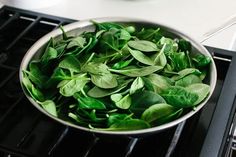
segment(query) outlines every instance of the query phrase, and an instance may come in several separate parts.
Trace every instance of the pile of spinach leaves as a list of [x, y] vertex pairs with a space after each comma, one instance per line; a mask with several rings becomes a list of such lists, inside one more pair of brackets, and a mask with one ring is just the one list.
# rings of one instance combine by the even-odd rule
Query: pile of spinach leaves
[[61, 27], [63, 39], [57, 41], [53, 38], [50, 39], [41, 57], [30, 62], [27, 70], [23, 71], [23, 84], [29, 95], [43, 108], [49, 113], [53, 115], [75, 124], [93, 129], [109, 130], [114, 131], [144, 129], [164, 124], [177, 118], [186, 112], [192, 109], [207, 97], [210, 89], [209, 85], [203, 83], [204, 79], [207, 75], [210, 62], [210, 58], [199, 53], [193, 55], [191, 43], [183, 39], [174, 39], [164, 36], [159, 28], [137, 28], [131, 25], [124, 25], [116, 23], [99, 23], [93, 22], [96, 27], [95, 32], [84, 32], [77, 36], [68, 36]]

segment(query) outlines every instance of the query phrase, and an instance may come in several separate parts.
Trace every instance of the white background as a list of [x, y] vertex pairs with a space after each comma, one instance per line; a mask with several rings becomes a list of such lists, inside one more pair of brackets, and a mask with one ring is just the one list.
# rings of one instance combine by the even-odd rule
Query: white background
[[[4, 4], [39, 12], [59, 16], [80, 20], [90, 18], [114, 16], [139, 18], [151, 20], [168, 25], [182, 31], [200, 42], [205, 37], [206, 33], [214, 29], [231, 20], [236, 15], [236, 0], [0, 0], [0, 7]], [[205, 41], [203, 44], [226, 49], [232, 49], [231, 43], [236, 31], [236, 27], [234, 25]]]

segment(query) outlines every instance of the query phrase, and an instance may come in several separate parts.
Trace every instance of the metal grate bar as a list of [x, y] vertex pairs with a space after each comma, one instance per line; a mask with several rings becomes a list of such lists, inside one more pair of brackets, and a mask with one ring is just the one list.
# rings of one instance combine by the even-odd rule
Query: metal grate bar
[[31, 127], [28, 131], [20, 140], [17, 144], [17, 148], [18, 146], [20, 148], [31, 134], [33, 131], [38, 122], [39, 122], [41, 115], [39, 115], [35, 117], [33, 121], [34, 121], [32, 125], [31, 126]]
[[9, 19], [1, 26], [0, 27], [0, 31], [6, 27], [7, 27], [8, 23], [9, 24], [14, 20], [18, 18], [19, 18], [19, 13], [14, 13], [16, 14], [12, 14], [14, 15]]
[[10, 116], [11, 112], [17, 107], [18, 103], [22, 100], [24, 96], [21, 96], [8, 110], [7, 111], [0, 119], [0, 124], [8, 117], [6, 116]]
[[58, 139], [57, 140], [49, 150], [48, 154], [49, 156], [52, 155], [55, 150], [59, 145], [67, 134], [69, 130], [69, 129], [68, 125], [67, 128], [66, 126], [64, 130], [62, 130], [62, 132]]
[[125, 154], [125, 157], [130, 157], [132, 153], [132, 151], [133, 151], [135, 146], [138, 141], [138, 138], [131, 138], [131, 139], [127, 147], [127, 150]]
[[31, 28], [39, 22], [40, 18], [38, 17], [37, 17], [34, 22], [33, 22], [20, 33], [11, 43], [7, 46], [5, 50], [7, 51], [17, 42], [28, 32]]

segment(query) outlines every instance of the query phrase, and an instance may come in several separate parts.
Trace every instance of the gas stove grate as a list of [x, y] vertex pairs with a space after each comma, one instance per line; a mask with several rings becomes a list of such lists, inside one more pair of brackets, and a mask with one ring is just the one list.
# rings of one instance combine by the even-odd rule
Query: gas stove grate
[[[233, 114], [235, 110], [234, 100], [235, 90], [232, 85], [234, 85], [236, 75], [234, 71], [236, 62], [235, 53], [208, 47], [215, 59], [218, 71], [218, 76], [217, 87], [213, 96], [203, 110], [188, 120], [174, 127], [159, 133], [140, 138], [105, 136], [98, 137], [90, 133], [79, 131], [69, 127], [60, 124], [48, 118], [35, 109], [24, 96], [20, 86], [18, 75], [19, 66], [23, 56], [33, 43], [37, 41], [42, 36], [61, 25], [63, 25], [76, 21], [68, 19], [31, 12], [10, 7], [5, 6], [0, 9], [0, 103], [0, 157], [10, 156], [19, 157], [48, 157], [52, 156], [56, 157], [67, 156], [92, 157], [106, 156], [121, 157], [137, 157], [141, 156], [156, 157], [167, 157], [171, 156], [178, 157], [203, 156], [222, 155], [225, 150], [225, 146], [233, 118]], [[211, 132], [218, 127], [217, 134]], [[224, 110], [222, 116], [219, 111]], [[212, 151], [205, 151], [213, 147]]]

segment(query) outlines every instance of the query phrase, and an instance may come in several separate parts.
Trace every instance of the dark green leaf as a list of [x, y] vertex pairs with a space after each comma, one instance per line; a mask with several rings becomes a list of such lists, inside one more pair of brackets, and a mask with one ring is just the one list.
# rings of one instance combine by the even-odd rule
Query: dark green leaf
[[202, 83], [202, 82], [199, 76], [192, 74], [190, 74], [182, 78], [175, 82], [175, 85], [185, 87], [195, 83]]
[[134, 58], [138, 61], [144, 64], [149, 65], [154, 65], [154, 61], [149, 58], [148, 56], [144, 55], [141, 51], [137, 50], [133, 50], [129, 48], [128, 49], [129, 51]]
[[112, 89], [104, 89], [97, 87], [96, 86], [89, 90], [87, 94], [92, 97], [96, 98], [100, 98], [111, 95], [112, 94], [117, 93], [127, 87], [127, 85], [133, 80], [128, 80], [120, 84], [116, 87]]
[[40, 104], [44, 109], [45, 110], [52, 115], [57, 117], [57, 112], [55, 103], [51, 100], [47, 100], [45, 101], [40, 103]]
[[78, 98], [77, 99], [79, 103], [79, 107], [82, 109], [95, 109], [99, 110], [102, 109], [106, 109], [106, 107], [103, 102], [102, 102], [97, 99], [96, 99], [89, 97], [83, 97], [81, 96]]
[[120, 61], [116, 63], [112, 66], [112, 69], [121, 69], [127, 67], [133, 60], [133, 58], [129, 59], [131, 60], [121, 61]]
[[211, 61], [211, 58], [208, 56], [206, 56], [202, 54], [197, 54], [197, 55], [193, 57], [193, 60], [196, 66], [199, 67], [204, 67], [208, 65]]
[[118, 70], [114, 69], [108, 69], [112, 72], [117, 73], [131, 77], [135, 77], [144, 76], [148, 75], [161, 70], [164, 68], [160, 66], [148, 66], [140, 68], [133, 66], [129, 66], [123, 69]]
[[172, 78], [175, 82], [176, 81], [183, 78], [184, 77], [191, 74], [200, 75], [201, 73], [198, 69], [192, 68], [187, 68], [178, 72], [178, 75], [173, 76]]
[[153, 124], [158, 123], [159, 119], [162, 119], [169, 116], [170, 115], [176, 112], [178, 109], [172, 106], [165, 103], [158, 103], [160, 104], [155, 104], [146, 109], [143, 113], [141, 117], [141, 119], [151, 124]]
[[80, 72], [80, 64], [79, 60], [72, 55], [66, 57], [59, 63], [58, 67], [65, 69], [67, 69], [72, 72]]
[[166, 102], [163, 97], [162, 97], [158, 94], [154, 92], [148, 91], [141, 91], [143, 92], [136, 93], [132, 95], [132, 104], [130, 108], [130, 110], [138, 116], [141, 115], [144, 110], [150, 106], [154, 104], [161, 103], [166, 103]]
[[164, 90], [161, 94], [161, 96], [165, 99], [167, 103], [175, 107], [185, 108], [194, 106], [196, 101], [198, 100], [198, 95], [194, 93], [193, 93], [186, 89], [182, 87], [178, 86], [173, 86]]
[[62, 81], [58, 84], [57, 88], [59, 88], [59, 92], [64, 96], [67, 97], [69, 97], [74, 95], [74, 93], [81, 91], [85, 85], [89, 80], [91, 79], [87, 78], [86, 74], [80, 74], [69, 80], [64, 80]]
[[145, 52], [149, 52], [158, 51], [157, 45], [155, 43], [145, 40], [132, 40], [134, 41], [129, 41], [128, 43], [129, 47], [130, 47], [137, 50]]
[[187, 51], [191, 52], [192, 48], [192, 46], [190, 42], [183, 39], [180, 39], [178, 42], [178, 47], [180, 52], [187, 52]]
[[210, 91], [210, 86], [206, 84], [200, 83], [194, 83], [196, 84], [192, 84], [186, 87], [186, 91], [187, 90], [192, 93], [194, 93], [198, 95], [198, 97], [197, 101], [195, 101], [194, 105], [197, 105], [198, 104], [206, 98]]
[[116, 131], [121, 131], [132, 130], [136, 130], [150, 128], [150, 125], [146, 122], [142, 120], [138, 119], [126, 119], [128, 120], [123, 120], [116, 123], [114, 123], [108, 128], [105, 130]]
[[141, 77], [137, 77], [133, 82], [131, 85], [130, 90], [130, 95], [131, 95], [138, 91], [144, 87], [144, 82]]

